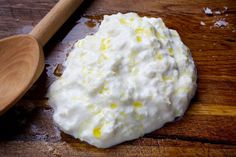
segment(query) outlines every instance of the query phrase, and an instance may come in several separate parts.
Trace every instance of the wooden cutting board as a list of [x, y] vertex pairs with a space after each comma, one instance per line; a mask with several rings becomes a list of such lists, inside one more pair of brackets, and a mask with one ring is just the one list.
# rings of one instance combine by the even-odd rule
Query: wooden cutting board
[[[95, 156], [181, 156], [211, 156], [215, 157], [220, 156], [236, 156], [236, 1], [232, 0], [157, 0], [87, 0], [81, 7], [59, 31], [51, 41], [45, 46], [46, 66], [45, 71], [37, 82], [17, 105], [4, 115], [0, 117], [0, 156]], [[162, 18], [168, 27], [175, 29], [179, 32], [185, 44], [190, 48], [198, 70], [198, 89], [189, 109], [184, 117], [177, 122], [168, 124], [161, 129], [153, 132], [139, 139], [123, 143], [109, 149], [99, 149], [74, 139], [72, 137], [61, 132], [55, 127], [52, 121], [52, 108], [48, 106], [46, 93], [49, 86], [61, 72], [61, 65], [65, 59], [70, 47], [76, 40], [96, 31], [101, 16], [105, 14], [110, 14], [120, 12], [126, 13], [130, 11], [138, 12], [141, 15], [145, 15]], [[15, 34], [28, 33], [33, 27], [50, 9], [58, 1], [54, 0], [0, 0], [0, 38]], [[203, 13], [203, 7], [208, 7], [214, 10], [225, 10], [224, 14], [218, 15], [208, 16]], [[214, 22], [224, 17], [228, 24], [226, 27], [219, 28], [214, 26]], [[206, 25], [200, 25], [201, 20]], [[228, 7], [227, 11], [224, 7]]]

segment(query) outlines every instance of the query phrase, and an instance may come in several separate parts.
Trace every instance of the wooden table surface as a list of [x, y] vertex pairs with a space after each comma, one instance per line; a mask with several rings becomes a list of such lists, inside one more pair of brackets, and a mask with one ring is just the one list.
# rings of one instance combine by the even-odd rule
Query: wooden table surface
[[[214, 157], [223, 156], [236, 156], [236, 0], [230, 0], [143, 0], [87, 0], [49, 42], [44, 48], [45, 54], [45, 61], [46, 67], [41, 77], [25, 96], [18, 102], [16, 106], [0, 117], [0, 156], [95, 156], [181, 156], [210, 156]], [[158, 130], [146, 135], [139, 139], [123, 143], [109, 149], [98, 149], [83, 142], [73, 139], [72, 137], [61, 132], [54, 125], [52, 119], [52, 108], [48, 106], [46, 93], [49, 86], [61, 73], [61, 65], [65, 59], [70, 47], [76, 40], [84, 37], [96, 31], [102, 15], [128, 11], [133, 11], [143, 15], [158, 17], [162, 17], [167, 26], [177, 30], [180, 34], [185, 44], [190, 48], [198, 70], [198, 89], [189, 109], [182, 119], [174, 123], [170, 123]], [[28, 33], [58, 0], [0, 0], [0, 38], [16, 34]], [[208, 7], [214, 10], [224, 10], [224, 7], [229, 7], [227, 11], [221, 15], [206, 16], [203, 12], [203, 7]], [[215, 21], [224, 18], [228, 22], [228, 26], [220, 28], [214, 26]], [[205, 22], [205, 26], [200, 25], [201, 21]]]

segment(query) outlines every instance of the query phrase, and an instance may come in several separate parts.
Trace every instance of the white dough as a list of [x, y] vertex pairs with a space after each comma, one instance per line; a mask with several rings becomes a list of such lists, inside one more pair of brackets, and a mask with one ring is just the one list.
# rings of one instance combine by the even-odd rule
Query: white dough
[[62, 76], [52, 84], [49, 90], [49, 104], [53, 107], [54, 111], [53, 118], [56, 124], [62, 131], [90, 144], [100, 148], [106, 148], [122, 142], [138, 138], [163, 126], [165, 123], [173, 121], [177, 117], [182, 116], [187, 108], [189, 103], [195, 92], [196, 86], [196, 72], [194, 63], [189, 50], [182, 42], [177, 32], [166, 27], [161, 18], [156, 18], [140, 17], [135, 13], [130, 13], [124, 14], [118, 13], [118, 14], [107, 16], [105, 15], [98, 32], [93, 35], [89, 35], [75, 44], [64, 65], [65, 69]]

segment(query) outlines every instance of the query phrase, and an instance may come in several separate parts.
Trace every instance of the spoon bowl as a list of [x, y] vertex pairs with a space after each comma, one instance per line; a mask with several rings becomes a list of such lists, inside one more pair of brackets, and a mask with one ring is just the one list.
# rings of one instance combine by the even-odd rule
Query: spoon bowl
[[63, 24], [78, 7], [84, 0], [60, 0], [55, 6], [37, 25], [28, 35], [18, 35], [6, 38], [0, 40], [0, 115], [6, 111], [20, 99], [40, 76], [44, 68], [44, 56], [42, 48], [55, 33]]
[[38, 78], [42, 72], [44, 68], [44, 55], [41, 47], [36, 40], [32, 36], [28, 35], [17, 35], [19, 36], [14, 36], [0, 40], [0, 98], [0, 113], [2, 113], [12, 106], [17, 100], [19, 100]]

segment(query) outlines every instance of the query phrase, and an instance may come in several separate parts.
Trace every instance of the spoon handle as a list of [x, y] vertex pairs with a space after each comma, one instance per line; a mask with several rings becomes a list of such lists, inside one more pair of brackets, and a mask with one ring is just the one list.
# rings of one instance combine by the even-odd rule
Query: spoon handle
[[59, 0], [59, 1], [50, 11], [35, 27], [29, 34], [38, 40], [37, 41], [42, 45], [40, 46], [44, 46], [48, 41], [55, 33], [64, 23], [71, 15], [80, 5], [83, 1], [84, 0]]

